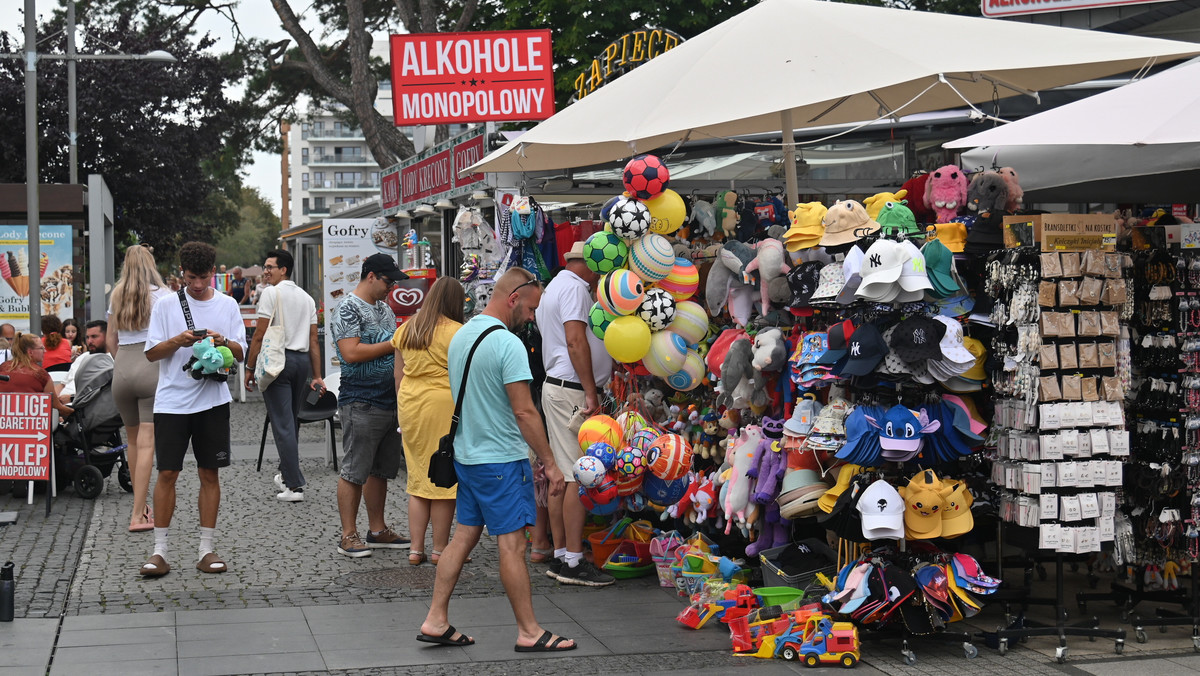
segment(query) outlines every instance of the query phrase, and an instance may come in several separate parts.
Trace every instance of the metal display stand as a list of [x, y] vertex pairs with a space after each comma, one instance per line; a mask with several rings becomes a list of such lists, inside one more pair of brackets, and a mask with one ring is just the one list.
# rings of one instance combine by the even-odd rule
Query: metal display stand
[[[1199, 563], [1193, 558], [1191, 565], [1190, 598], [1184, 605], [1189, 611], [1185, 614], [1159, 608], [1155, 609], [1156, 618], [1144, 618], [1135, 615], [1132, 622], [1135, 628], [1135, 637], [1138, 643], [1144, 643], [1149, 639], [1144, 627], [1151, 626], [1159, 626], [1161, 631], [1165, 632], [1167, 626], [1192, 626], [1192, 639], [1194, 650], [1200, 653], [1200, 583], [1200, 573], [1197, 569]], [[1174, 591], [1180, 594], [1180, 589]]]

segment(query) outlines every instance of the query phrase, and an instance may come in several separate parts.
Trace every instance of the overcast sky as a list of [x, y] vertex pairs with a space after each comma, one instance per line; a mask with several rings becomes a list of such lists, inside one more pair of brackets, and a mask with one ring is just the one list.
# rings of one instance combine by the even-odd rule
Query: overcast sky
[[[236, 12], [242, 31], [250, 36], [277, 40], [288, 38], [268, 0], [241, 0]], [[278, 155], [256, 152], [252, 158], [252, 164], [245, 168], [245, 183], [260, 190], [264, 198], [273, 204], [278, 212], [281, 200], [280, 190], [281, 182], [280, 159]], [[22, 41], [24, 0], [0, 0], [0, 26], [15, 35], [19, 45]], [[219, 40], [218, 49], [226, 52], [232, 43], [230, 22], [213, 12], [207, 12], [204, 20], [198, 23], [199, 32], [209, 31]], [[48, 16], [60, 4], [55, 0], [37, 0], [37, 13], [41, 16]], [[293, 0], [292, 7], [300, 15], [308, 8], [308, 0]], [[81, 143], [86, 143], [86, 130], [81, 130]], [[93, 47], [84, 43], [84, 51], [91, 51]]]

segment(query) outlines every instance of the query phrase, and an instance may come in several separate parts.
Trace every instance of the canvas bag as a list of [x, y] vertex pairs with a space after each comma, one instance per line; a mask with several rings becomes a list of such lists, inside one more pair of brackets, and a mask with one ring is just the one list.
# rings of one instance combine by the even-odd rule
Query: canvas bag
[[454, 447], [454, 441], [458, 426], [471, 362], [476, 350], [487, 335], [502, 328], [498, 326], [491, 326], [483, 331], [473, 345], [467, 356], [449, 432], [440, 439], [438, 448], [431, 457], [427, 476], [434, 485], [440, 488], [451, 488], [457, 484], [457, 475], [454, 465], [455, 454]]
[[286, 334], [283, 324], [283, 300], [277, 286], [275, 307], [269, 325], [265, 331], [255, 366], [254, 378], [258, 385], [260, 391], [267, 389], [279, 375], [284, 367], [286, 358], [285, 354]]

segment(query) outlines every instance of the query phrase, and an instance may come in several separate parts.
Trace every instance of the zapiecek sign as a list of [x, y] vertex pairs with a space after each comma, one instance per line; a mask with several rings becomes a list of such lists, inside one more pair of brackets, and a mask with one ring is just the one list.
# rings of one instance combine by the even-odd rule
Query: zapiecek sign
[[402, 209], [410, 209], [421, 203], [429, 203], [443, 198], [450, 199], [471, 193], [484, 183], [485, 175], [480, 173], [458, 177], [459, 171], [481, 160], [485, 153], [485, 126], [480, 126], [419, 153], [389, 168], [382, 173], [381, 196], [384, 216], [392, 216]]
[[981, 0], [981, 11], [984, 17], [1002, 17], [1075, 10], [1093, 9], [1120, 6], [1147, 4], [1168, 1], [1166, 0]]
[[551, 34], [548, 29], [532, 30], [390, 35], [394, 122], [398, 126], [464, 123], [471, 122], [545, 120], [555, 113]]
[[50, 440], [51, 410], [50, 395], [45, 393], [0, 393], [0, 480], [39, 481], [50, 479]]
[[683, 37], [672, 31], [664, 29], [645, 29], [630, 32], [621, 36], [608, 45], [575, 80], [575, 100], [583, 98], [608, 82], [652, 59], [676, 47], [684, 41]]

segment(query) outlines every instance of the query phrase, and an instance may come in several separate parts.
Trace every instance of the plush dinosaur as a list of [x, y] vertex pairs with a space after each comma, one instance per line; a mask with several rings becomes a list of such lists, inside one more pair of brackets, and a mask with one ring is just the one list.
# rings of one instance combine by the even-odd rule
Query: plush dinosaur
[[870, 218], [877, 221], [879, 220], [879, 214], [883, 209], [885, 204], [889, 202], [898, 203], [905, 199], [908, 193], [904, 188], [894, 193], [890, 192], [880, 192], [866, 199], [863, 203]]
[[223, 368], [227, 368], [226, 361], [233, 362], [232, 352], [227, 348], [215, 348], [213, 339], [209, 337], [192, 345], [193, 356], [197, 357], [191, 368], [204, 374], [212, 374]]
[[1004, 178], [1008, 188], [1008, 196], [1005, 207], [1008, 212], [1015, 212], [1023, 207], [1023, 190], [1019, 184], [1019, 176], [1016, 170], [1011, 167], [1001, 167], [997, 172]]
[[736, 207], [738, 199], [737, 192], [730, 190], [726, 190], [717, 194], [713, 204], [715, 223], [727, 239], [732, 239], [736, 236], [739, 214]]
[[755, 247], [755, 256], [745, 267], [743, 271], [743, 281], [750, 283], [750, 273], [758, 272], [762, 310], [764, 314], [770, 311], [770, 286], [771, 282], [786, 275], [791, 268], [786, 262], [787, 258], [783, 243], [777, 239], [766, 239], [759, 242]]
[[1008, 185], [1002, 175], [996, 172], [984, 171], [975, 175], [971, 181], [968, 188], [966, 205], [967, 209], [980, 215], [992, 213], [1002, 213], [1006, 211], [1009, 198]]
[[967, 196], [967, 180], [964, 172], [957, 165], [947, 165], [938, 169], [931, 174], [926, 185], [926, 189], [924, 202], [927, 207], [935, 212], [938, 223], [949, 222], [956, 217], [961, 206], [965, 203]]

